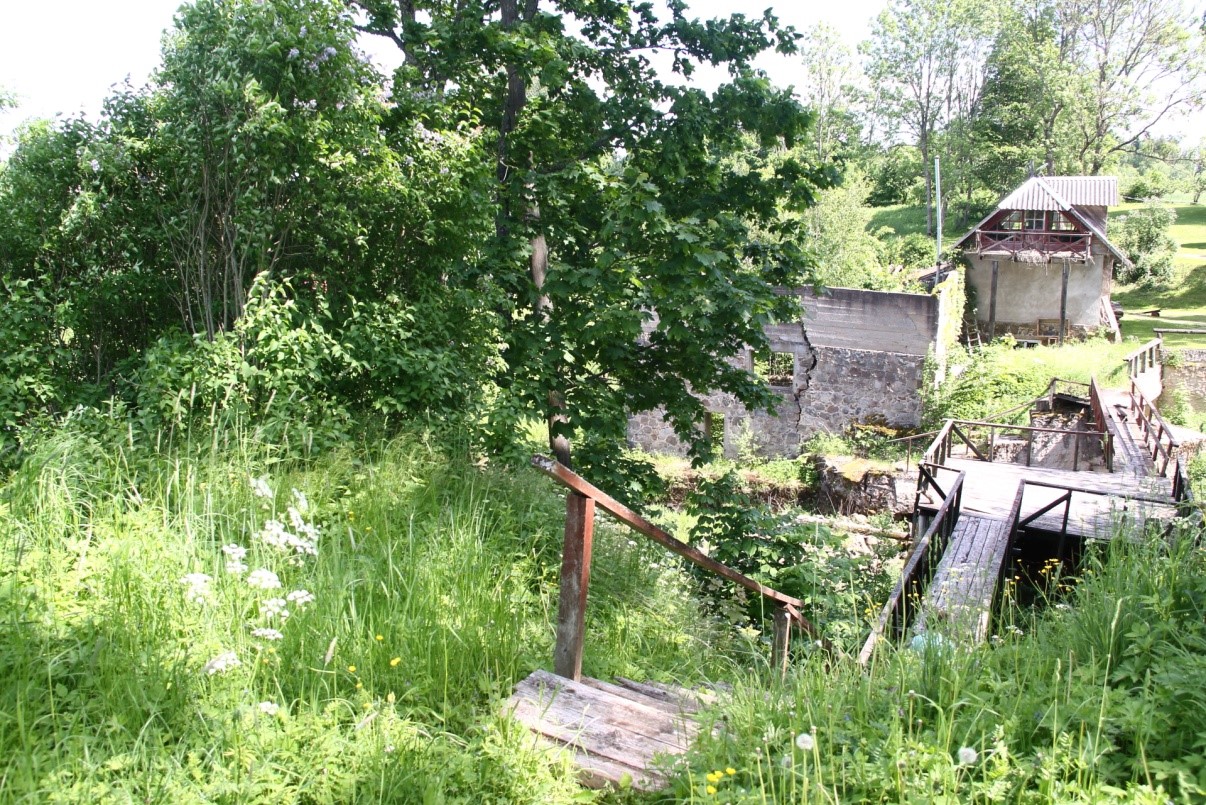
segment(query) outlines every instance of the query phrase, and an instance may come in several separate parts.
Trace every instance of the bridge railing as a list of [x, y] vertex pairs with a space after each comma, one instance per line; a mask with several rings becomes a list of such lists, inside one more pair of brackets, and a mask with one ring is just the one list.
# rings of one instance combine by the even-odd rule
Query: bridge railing
[[1123, 362], [1128, 366], [1128, 378], [1134, 378], [1152, 368], [1159, 366], [1162, 347], [1162, 339], [1158, 337], [1144, 344], [1123, 358]]
[[[966, 420], [949, 420], [938, 433], [922, 458], [922, 463], [944, 464], [952, 456], [988, 462], [996, 461], [999, 454], [1007, 449], [1013, 458], [1024, 453], [1026, 466], [1031, 466], [1034, 458], [1034, 443], [1036, 436], [1044, 434], [1072, 441], [1072, 470], [1078, 470], [1087, 453], [1086, 440], [1097, 439], [1100, 434], [1095, 430], [1073, 430]], [[1109, 444], [1102, 446], [1108, 457], [1112, 454]]]
[[1114, 472], [1114, 452], [1113, 435], [1108, 428], [1104, 404], [1102, 400], [1100, 388], [1095, 377], [1090, 380], [1090, 401], [1093, 418], [1094, 429], [1099, 434], [1107, 471]]
[[1170, 467], [1174, 462], [1180, 444], [1154, 404], [1148, 400], [1132, 377], [1130, 384], [1130, 412], [1140, 427], [1144, 437], [1144, 441], [1156, 470], [1161, 476], [1166, 476]]
[[[959, 472], [943, 499], [924, 534], [915, 543], [905, 563], [899, 580], [893, 589], [858, 656], [859, 663], [865, 665], [869, 660], [877, 643], [885, 634], [894, 635], [903, 632], [920, 604], [923, 591], [928, 584], [947, 545], [961, 512], [962, 496], [965, 473]], [[932, 466], [929, 470], [932, 478], [938, 468]]]
[[801, 600], [769, 587], [710, 557], [659, 528], [552, 458], [536, 455], [531, 458], [532, 466], [568, 489], [554, 661], [554, 671], [559, 675], [576, 681], [580, 679], [584, 644], [586, 606], [593, 538], [593, 525], [596, 506], [633, 530], [702, 568], [764, 597], [774, 606], [773, 663], [782, 671], [786, 671], [792, 624], [796, 625], [828, 651], [835, 652], [835, 648], [801, 612], [807, 605]]

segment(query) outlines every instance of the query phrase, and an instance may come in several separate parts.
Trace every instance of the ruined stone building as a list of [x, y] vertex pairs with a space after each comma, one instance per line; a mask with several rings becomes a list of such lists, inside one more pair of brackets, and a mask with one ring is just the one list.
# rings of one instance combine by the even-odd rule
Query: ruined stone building
[[[770, 355], [755, 356], [749, 350], [740, 359], [750, 371], [762, 370], [780, 399], [775, 414], [749, 411], [729, 394], [716, 393], [703, 398], [709, 417], [699, 426], [712, 434], [724, 455], [734, 457], [743, 443], [751, 444], [760, 455], [792, 457], [799, 455], [801, 442], [819, 432], [840, 433], [853, 423], [875, 422], [900, 427], [915, 427], [921, 423], [923, 386], [927, 382], [926, 359], [932, 353], [941, 372], [946, 344], [957, 338], [962, 310], [953, 310], [962, 299], [955, 276], [932, 294], [897, 293], [834, 288], [817, 293], [809, 289], [784, 290], [800, 299], [802, 314], [800, 320], [769, 326]], [[633, 445], [649, 451], [684, 455], [686, 450], [658, 409], [639, 413], [629, 420], [629, 440]]]

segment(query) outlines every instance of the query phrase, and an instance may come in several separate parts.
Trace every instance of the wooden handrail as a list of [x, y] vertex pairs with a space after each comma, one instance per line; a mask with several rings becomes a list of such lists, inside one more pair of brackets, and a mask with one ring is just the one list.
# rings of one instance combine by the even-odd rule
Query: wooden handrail
[[1127, 366], [1128, 378], [1133, 379], [1159, 364], [1162, 347], [1162, 337], [1157, 334], [1157, 337], [1147, 342], [1121, 359]]
[[1100, 388], [1093, 376], [1090, 382], [1090, 402], [1096, 431], [1100, 434], [1102, 441], [1102, 448], [1107, 470], [1112, 473], [1114, 469], [1113, 454], [1113, 436], [1108, 427], [1104, 404], [1101, 398]]
[[961, 502], [965, 473], [960, 471], [925, 532], [914, 546], [901, 572], [901, 576], [885, 604], [877, 621], [858, 656], [858, 662], [862, 665], [867, 665], [875, 646], [889, 628], [902, 629], [908, 624], [908, 597], [911, 592], [919, 592], [923, 575], [930, 571], [932, 553], [944, 551], [961, 511]]
[[1170, 464], [1180, 444], [1163, 418], [1154, 404], [1147, 399], [1132, 376], [1130, 384], [1130, 408], [1143, 433], [1145, 442], [1151, 451], [1151, 458], [1154, 465], [1158, 456], [1163, 457], [1163, 464], [1157, 467], [1160, 476], [1166, 475]]
[[708, 556], [692, 546], [678, 540], [552, 458], [535, 454], [531, 459], [532, 466], [576, 494], [585, 498], [620, 522], [694, 564], [774, 602], [811, 637], [816, 640], [828, 651], [835, 652], [835, 648], [800, 611], [806, 602], [769, 587]]

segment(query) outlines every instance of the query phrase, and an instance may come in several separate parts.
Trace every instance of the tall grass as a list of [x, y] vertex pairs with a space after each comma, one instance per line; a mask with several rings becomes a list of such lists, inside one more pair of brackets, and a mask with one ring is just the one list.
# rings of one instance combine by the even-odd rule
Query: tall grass
[[882, 650], [867, 673], [847, 665], [827, 666], [818, 657], [794, 669], [782, 687], [767, 687], [763, 677], [743, 678], [718, 716], [718, 730], [704, 736], [675, 779], [682, 798], [743, 802], [1200, 802], [1206, 794], [1206, 559], [1192, 532], [1169, 541], [1157, 536], [1137, 541], [1121, 538], [1089, 555], [1081, 580], [1055, 579], [1042, 608], [1024, 609], [1008, 600], [991, 642], [974, 650], [932, 640]]
[[[518, 678], [551, 661], [563, 511], [561, 498], [539, 477], [484, 470], [414, 437], [361, 445], [305, 461], [289, 460], [234, 422], [215, 434], [142, 435], [116, 415], [83, 416], [40, 442], [0, 493], [0, 802], [132, 802], [567, 801], [581, 796], [571, 769], [534, 752], [526, 735], [497, 713]], [[681, 569], [634, 549], [617, 533], [604, 527], [599, 534], [587, 649], [587, 671], [649, 678], [702, 679], [732, 662], [709, 651], [711, 628], [688, 593]], [[315, 555], [282, 550], [263, 539], [273, 520], [296, 537], [316, 528]], [[256, 570], [274, 573], [280, 588], [250, 585]]]

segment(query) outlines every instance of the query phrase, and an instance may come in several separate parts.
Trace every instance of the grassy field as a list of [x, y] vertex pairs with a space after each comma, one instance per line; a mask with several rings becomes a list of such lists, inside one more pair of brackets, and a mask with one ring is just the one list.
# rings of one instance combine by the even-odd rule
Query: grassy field
[[[1132, 287], [1118, 287], [1112, 297], [1132, 314], [1124, 316], [1120, 326], [1125, 336], [1145, 341], [1154, 336], [1153, 328], [1206, 328], [1206, 206], [1181, 201], [1171, 203], [1178, 217], [1170, 233], [1179, 245], [1175, 263], [1175, 278], [1170, 287], [1156, 289]], [[1172, 348], [1206, 348], [1206, 335], [1191, 335], [1181, 336], [1164, 334], [1166, 345]], [[1125, 204], [1111, 211], [1111, 219], [1143, 205]], [[1159, 317], [1135, 315], [1138, 311], [1160, 309]]]
[[[415, 436], [294, 460], [237, 428], [196, 431], [200, 444], [179, 443], [109, 414], [83, 412], [42, 438], [0, 493], [0, 803], [176, 803], [963, 802], [1190, 802], [1206, 791], [1206, 665], [1206, 566], [1192, 539], [1141, 541], [1093, 556], [1080, 584], [1046, 578], [1047, 607], [1036, 610], [1009, 603], [989, 645], [956, 651], [939, 641], [882, 651], [868, 672], [845, 660], [827, 661], [803, 642], [786, 681], [769, 673], [767, 638], [758, 625], [727, 621], [714, 591], [661, 551], [611, 527], [600, 528], [595, 548], [585, 672], [732, 688], [705, 718], [715, 725], [688, 756], [668, 767], [670, 791], [652, 796], [580, 790], [568, 764], [539, 753], [500, 709], [515, 682], [534, 668], [550, 666], [563, 509], [561, 497], [536, 473], [484, 470]], [[868, 566], [815, 525], [797, 530], [789, 512], [762, 524], [804, 553], [791, 570], [818, 581], [805, 597], [823, 630], [849, 648], [859, 643], [884, 591], [867, 587]]]

